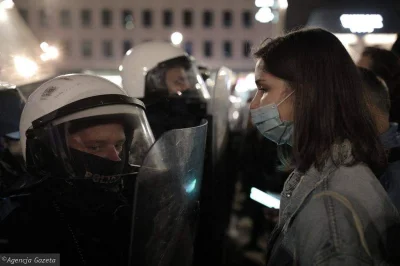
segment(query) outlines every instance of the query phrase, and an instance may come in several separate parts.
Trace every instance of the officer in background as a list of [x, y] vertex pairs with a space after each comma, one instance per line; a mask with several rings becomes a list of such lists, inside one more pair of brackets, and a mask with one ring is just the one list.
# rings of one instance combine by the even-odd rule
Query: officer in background
[[205, 84], [198, 71], [197, 67], [191, 59], [183, 50], [168, 43], [160, 42], [148, 42], [139, 45], [128, 51], [122, 62], [122, 69], [121, 73], [123, 89], [132, 97], [142, 99], [146, 106], [147, 114], [149, 121], [156, 139], [164, 132], [172, 129], [189, 127], [199, 125], [201, 120], [207, 116], [206, 104], [210, 97]]
[[19, 123], [24, 103], [20, 95], [15, 87], [9, 84], [0, 84], [1, 88], [0, 89], [0, 195], [2, 196], [17, 188], [23, 184], [21, 176], [26, 176], [26, 173], [20, 143]]
[[121, 66], [121, 73], [123, 89], [132, 97], [140, 98], [145, 104], [147, 117], [154, 134], [157, 140], [165, 132], [172, 129], [178, 129], [197, 126], [204, 119], [208, 119], [207, 140], [205, 160], [204, 177], [201, 184], [201, 191], [200, 212], [195, 249], [195, 265], [203, 265], [210, 261], [220, 264], [224, 255], [225, 232], [228, 224], [229, 200], [227, 193], [227, 181], [230, 177], [227, 170], [228, 164], [227, 157], [228, 131], [229, 87], [228, 76], [229, 72], [226, 68], [217, 72], [215, 86], [209, 91], [193, 58], [180, 48], [166, 42], [145, 42], [134, 47], [126, 53]]

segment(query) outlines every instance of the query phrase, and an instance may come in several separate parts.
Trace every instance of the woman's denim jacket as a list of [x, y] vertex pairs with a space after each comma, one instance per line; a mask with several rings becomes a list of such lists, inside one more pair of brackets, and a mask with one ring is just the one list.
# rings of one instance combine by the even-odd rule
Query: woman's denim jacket
[[351, 166], [344, 166], [352, 160], [351, 151], [351, 146], [348, 142], [333, 147], [332, 157], [326, 164], [321, 172], [312, 167], [305, 173], [294, 171], [287, 180], [281, 195], [280, 215], [279, 222], [271, 237], [267, 253], [267, 265], [341, 265], [400, 265], [398, 259], [400, 255], [400, 219], [398, 211], [391, 202], [379, 181], [368, 167], [362, 163]]

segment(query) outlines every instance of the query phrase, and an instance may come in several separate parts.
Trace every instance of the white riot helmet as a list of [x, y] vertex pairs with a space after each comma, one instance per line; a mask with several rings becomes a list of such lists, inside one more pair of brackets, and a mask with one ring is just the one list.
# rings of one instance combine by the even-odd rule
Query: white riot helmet
[[71, 74], [57, 77], [43, 84], [31, 94], [23, 110], [20, 123], [21, 141], [24, 157], [29, 169], [35, 172], [44, 172], [52, 174], [59, 178], [80, 179], [90, 178], [99, 183], [112, 183], [119, 180], [121, 176], [129, 173], [132, 165], [140, 165], [147, 151], [154, 142], [154, 138], [146, 118], [142, 102], [128, 96], [120, 87], [109, 81], [100, 77], [84, 74]]
[[123, 89], [132, 97], [141, 98], [165, 96], [179, 96], [183, 94], [195, 97], [209, 99], [210, 97], [205, 84], [193, 60], [182, 49], [165, 42], [147, 42], [134, 47], [128, 51], [123, 59], [121, 73]]

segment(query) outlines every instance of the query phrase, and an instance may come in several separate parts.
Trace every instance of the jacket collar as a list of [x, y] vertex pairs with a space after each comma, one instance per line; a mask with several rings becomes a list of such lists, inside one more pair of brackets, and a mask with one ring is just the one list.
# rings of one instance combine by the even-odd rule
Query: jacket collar
[[310, 193], [317, 187], [336, 169], [340, 166], [348, 164], [353, 160], [351, 144], [347, 139], [341, 143], [332, 144], [331, 155], [323, 167], [322, 171], [319, 171], [313, 166], [304, 173], [295, 169], [290, 175], [286, 181], [281, 196], [279, 225], [290, 224], [286, 222], [294, 217]]

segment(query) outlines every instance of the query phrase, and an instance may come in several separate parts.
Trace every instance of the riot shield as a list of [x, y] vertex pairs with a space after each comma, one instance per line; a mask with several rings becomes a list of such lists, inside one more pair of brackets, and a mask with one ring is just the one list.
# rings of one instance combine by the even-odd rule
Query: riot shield
[[243, 101], [241, 98], [231, 95], [230, 98], [231, 104], [229, 110], [229, 128], [231, 132], [240, 133], [244, 133], [247, 128], [248, 121], [249, 115], [249, 104]]
[[208, 106], [208, 110], [210, 122], [206, 156], [204, 178], [201, 191], [201, 207], [199, 221], [198, 235], [195, 246], [194, 265], [197, 266], [208, 265], [211, 261], [218, 265], [223, 265], [224, 243], [224, 235], [229, 219], [229, 196], [227, 192], [227, 184], [230, 178], [228, 170], [229, 164], [227, 159], [229, 134], [228, 125], [229, 98], [230, 90], [233, 80], [233, 72], [226, 67], [222, 67], [215, 73], [215, 84], [211, 92], [211, 100]]
[[231, 104], [229, 99], [231, 86], [233, 85], [235, 77], [233, 71], [225, 67], [221, 67], [216, 74], [211, 104], [211, 112], [213, 119], [212, 134], [213, 138], [213, 142], [212, 146], [214, 159], [213, 163], [215, 166], [217, 158], [220, 158], [227, 140], [228, 130], [229, 129], [228, 125], [229, 109]]
[[130, 247], [129, 265], [163, 266], [172, 265], [192, 265], [192, 252], [196, 226], [200, 188], [202, 180], [204, 156], [207, 131], [207, 123], [204, 119], [200, 126], [189, 128], [171, 130], [163, 134], [152, 147], [145, 158], [136, 179]]

